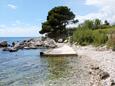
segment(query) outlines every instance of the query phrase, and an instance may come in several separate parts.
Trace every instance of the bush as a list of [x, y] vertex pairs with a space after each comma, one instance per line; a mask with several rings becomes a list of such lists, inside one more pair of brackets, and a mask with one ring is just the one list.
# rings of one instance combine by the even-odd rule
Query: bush
[[94, 38], [92, 35], [92, 30], [88, 30], [80, 29], [78, 31], [77, 29], [73, 35], [73, 41], [75, 41], [79, 44], [81, 45], [85, 45], [89, 44], [93, 42], [93, 38]]
[[114, 52], [115, 50], [115, 34], [112, 35], [113, 34], [109, 34], [112, 36], [110, 36], [108, 42], [108, 46], [110, 49], [111, 47]]
[[94, 21], [86, 20], [84, 23], [79, 25], [77, 29], [73, 32], [73, 36], [72, 39], [75, 43], [76, 42], [81, 45], [85, 45], [92, 44], [97, 45], [95, 46], [102, 45], [108, 43], [109, 46], [113, 48], [114, 51], [115, 49], [115, 35], [114, 33], [114, 38], [108, 39], [108, 38], [107, 34], [111, 32], [115, 32], [115, 26], [111, 26], [107, 24], [101, 24], [101, 21], [98, 19], [97, 19]]
[[91, 30], [85, 29], [87, 30], [83, 29], [77, 29], [73, 34], [73, 41], [76, 42], [81, 45], [86, 45], [90, 44], [99, 45], [105, 44], [107, 42], [108, 38], [106, 34], [106, 33], [103, 32], [98, 30]]
[[97, 30], [98, 31], [93, 31], [94, 40], [93, 44], [94, 42], [94, 45], [101, 45], [106, 43], [108, 39], [107, 34], [101, 31]]

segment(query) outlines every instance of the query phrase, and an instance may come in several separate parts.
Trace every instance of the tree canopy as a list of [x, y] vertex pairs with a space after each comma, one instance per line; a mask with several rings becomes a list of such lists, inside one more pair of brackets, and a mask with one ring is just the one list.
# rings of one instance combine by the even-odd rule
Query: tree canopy
[[42, 24], [42, 29], [38, 32], [41, 34], [45, 34], [46, 33], [48, 37], [53, 38], [59, 37], [59, 36], [63, 35], [63, 32], [65, 35], [66, 31], [66, 25], [70, 23], [71, 22], [75, 23], [79, 21], [74, 20], [75, 16], [73, 12], [66, 6], [57, 6], [59, 7], [55, 7], [48, 12], [47, 20], [43, 23]]

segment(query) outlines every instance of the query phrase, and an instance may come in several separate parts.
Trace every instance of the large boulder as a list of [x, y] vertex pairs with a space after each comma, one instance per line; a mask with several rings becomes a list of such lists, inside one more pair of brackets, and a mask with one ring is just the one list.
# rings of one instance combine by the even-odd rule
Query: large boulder
[[38, 41], [35, 42], [34, 45], [39, 47], [40, 46], [44, 45], [43, 44], [43, 41], [38, 40]]
[[46, 47], [53, 48], [57, 47], [57, 45], [55, 41], [53, 39], [47, 38], [44, 42], [44, 46]]
[[14, 44], [16, 45], [12, 48], [19, 49], [23, 49], [24, 48], [24, 44], [16, 43], [18, 44]]
[[0, 42], [0, 47], [8, 47], [8, 45], [7, 41], [4, 41]]

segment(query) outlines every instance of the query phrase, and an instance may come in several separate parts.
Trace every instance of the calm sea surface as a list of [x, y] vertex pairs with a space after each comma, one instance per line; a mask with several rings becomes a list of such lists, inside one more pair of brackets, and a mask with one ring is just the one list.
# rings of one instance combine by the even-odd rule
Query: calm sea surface
[[[87, 86], [88, 82], [87, 81], [89, 78], [89, 76], [87, 76], [86, 68], [83, 64], [85, 63], [83, 61], [78, 58], [80, 57], [40, 57], [39, 51], [44, 51], [44, 49], [36, 49], [34, 50], [20, 50], [17, 52], [9, 53], [11, 52], [5, 52], [1, 50], [0, 51], [0, 86], [73, 86], [72, 84], [77, 84], [75, 86]], [[1, 40], [5, 40], [11, 43], [14, 41], [20, 41], [26, 39], [31, 39], [29, 38], [0, 38], [0, 42]], [[84, 81], [81, 81], [82, 80]]]

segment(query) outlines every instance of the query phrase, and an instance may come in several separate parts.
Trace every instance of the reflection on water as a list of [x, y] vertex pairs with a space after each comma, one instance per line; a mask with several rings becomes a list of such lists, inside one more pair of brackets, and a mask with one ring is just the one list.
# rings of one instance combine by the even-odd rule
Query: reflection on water
[[[75, 79], [75, 81], [79, 81], [80, 77], [83, 77], [87, 75], [84, 73], [86, 70], [79, 66], [84, 63], [78, 59], [80, 58], [76, 57], [41, 57], [40, 58], [39, 53], [41, 50], [37, 49], [38, 50], [21, 50], [17, 52], [13, 53], [5, 52], [0, 51], [0, 86], [47, 86], [51, 84], [51, 83], [56, 85], [56, 82], [58, 85], [56, 86], [59, 86], [59, 83], [64, 82], [66, 83], [68, 78], [68, 77], [72, 77], [75, 75], [72, 75], [73, 73], [78, 75], [78, 80]], [[84, 77], [86, 78], [81, 78], [83, 79], [90, 78], [88, 77]], [[81, 73], [82, 71], [82, 75], [80, 75]], [[69, 79], [73, 81], [71, 78]], [[64, 80], [66, 81], [63, 81]]]

